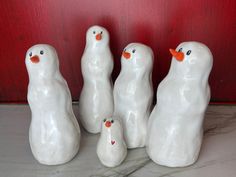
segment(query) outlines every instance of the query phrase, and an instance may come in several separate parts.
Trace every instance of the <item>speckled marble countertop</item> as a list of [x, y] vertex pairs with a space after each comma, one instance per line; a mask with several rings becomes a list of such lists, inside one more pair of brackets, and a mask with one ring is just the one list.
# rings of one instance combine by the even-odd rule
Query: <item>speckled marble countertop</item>
[[[157, 165], [150, 160], [147, 155], [144, 148], [129, 150], [127, 158], [119, 167], [113, 168], [105, 168], [99, 161], [96, 154], [96, 146], [99, 135], [92, 135], [82, 130], [82, 140], [80, 150], [76, 157], [70, 162], [66, 164], [58, 166], [47, 166], [39, 164], [32, 156], [28, 140], [28, 130], [30, 122], [30, 108], [26, 105], [0, 105], [0, 177], [103, 177], [120, 177], [124, 176], [135, 177], [236, 177], [236, 106], [209, 106], [208, 108], [204, 125], [205, 129], [205, 135], [198, 161], [194, 165], [184, 168], [169, 168]], [[74, 105], [75, 114], [77, 114], [78, 110], [76, 105]]]

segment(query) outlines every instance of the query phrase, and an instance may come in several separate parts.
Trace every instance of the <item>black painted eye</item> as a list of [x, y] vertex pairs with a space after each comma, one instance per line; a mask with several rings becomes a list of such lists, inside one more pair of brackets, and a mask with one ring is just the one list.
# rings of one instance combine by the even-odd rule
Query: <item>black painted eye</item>
[[30, 58], [32, 56], [32, 52], [30, 52], [29, 54]]
[[181, 47], [178, 51], [178, 52], [182, 52], [182, 48]]
[[114, 120], [111, 120], [111, 123], [114, 123]]
[[186, 54], [189, 55], [191, 54], [191, 50], [188, 50]]
[[93, 31], [93, 35], [94, 34], [97, 32]]
[[134, 49], [133, 48], [132, 53], [135, 53], [136, 51], [136, 49]]
[[41, 49], [40, 54], [43, 55], [44, 53], [43, 49], [42, 51]]
[[124, 52], [126, 52], [126, 49], [124, 49]]
[[103, 122], [106, 122], [106, 119], [104, 119]]
[[104, 31], [99, 32], [102, 34], [103, 32]]

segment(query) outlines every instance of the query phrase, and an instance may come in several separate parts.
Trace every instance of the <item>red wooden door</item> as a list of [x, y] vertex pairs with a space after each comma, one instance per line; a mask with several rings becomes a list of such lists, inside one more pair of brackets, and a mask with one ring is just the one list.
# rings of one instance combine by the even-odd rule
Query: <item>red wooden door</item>
[[63, 75], [67, 81], [72, 93], [73, 100], [77, 100], [82, 86], [82, 78], [80, 68], [80, 60], [85, 44], [85, 35], [87, 28], [94, 24], [98, 24], [105, 27], [109, 30], [111, 37], [111, 48], [115, 58], [115, 66], [113, 74], [113, 81], [117, 76], [120, 69], [120, 56], [123, 49], [129, 42], [142, 42], [150, 46], [155, 51], [155, 62], [153, 76], [155, 91], [158, 84], [168, 72], [171, 57], [168, 50], [170, 47], [175, 48], [180, 42], [194, 40], [202, 42], [209, 46], [214, 56], [214, 65], [210, 78], [210, 82], [212, 93], [212, 101], [223, 102], [231, 102], [236, 101], [236, 41], [236, 0], [230, 0], [219, 1], [213, 0], [199, 0], [197, 1], [189, 0], [95, 0], [20, 0], [10, 0], [6, 1], [0, 1], [0, 32], [1, 36], [0, 45], [0, 102], [26, 102], [28, 78], [24, 62], [25, 54], [28, 48], [37, 43], [47, 43], [52, 45], [57, 49], [60, 60], [60, 68]]

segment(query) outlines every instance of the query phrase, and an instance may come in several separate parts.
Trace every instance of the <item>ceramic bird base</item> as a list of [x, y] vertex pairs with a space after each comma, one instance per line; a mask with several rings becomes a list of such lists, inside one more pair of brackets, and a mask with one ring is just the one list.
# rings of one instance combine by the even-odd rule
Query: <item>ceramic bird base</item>
[[56, 165], [65, 163], [71, 160], [78, 152], [80, 144], [80, 128], [72, 109], [72, 104], [71, 95], [67, 83], [59, 71], [59, 63], [57, 54], [54, 48], [48, 45], [42, 44], [31, 47], [27, 52], [25, 62], [29, 77], [28, 94], [27, 96], [29, 105], [31, 109], [32, 117], [29, 132], [29, 140], [32, 152], [35, 158], [41, 163], [47, 165]]
[[100, 126], [103, 119], [107, 117], [111, 117], [113, 113], [113, 109], [114, 105], [113, 100], [113, 91], [111, 79], [111, 75], [113, 68], [113, 57], [109, 45], [109, 35], [108, 31], [104, 28], [100, 26], [93, 26], [88, 29], [86, 36], [86, 44], [84, 52], [81, 61], [81, 67], [84, 84], [80, 95], [79, 104], [79, 109], [81, 122], [83, 126], [88, 132], [93, 133], [98, 133], [102, 130]]
[[149, 116], [151, 109], [153, 98], [152, 75], [153, 62], [154, 58], [153, 52], [151, 48], [143, 44], [139, 43], [130, 43], [124, 50], [121, 59], [121, 70], [119, 75], [115, 82], [114, 89], [114, 116], [119, 117], [121, 120], [124, 130], [124, 135], [126, 143], [128, 148], [133, 148], [144, 147], [145, 145], [147, 129], [147, 124]]
[[103, 165], [109, 167], [113, 167], [117, 166], [121, 164], [125, 158], [127, 154], [127, 149], [123, 136], [123, 129], [121, 124], [118, 119], [109, 118], [108, 119], [104, 119], [102, 123], [102, 128], [100, 137], [97, 146], [97, 154], [99, 159]]
[[206, 109], [210, 99], [210, 90], [208, 82], [208, 78], [213, 64], [213, 57], [208, 47], [201, 43], [197, 42], [184, 42], [179, 45], [176, 50], [170, 49], [171, 54], [173, 55], [170, 69], [168, 74], [159, 85], [157, 91], [157, 103], [152, 112], [148, 124], [147, 152], [151, 159], [158, 164], [170, 167], [182, 167], [191, 165], [197, 160], [202, 142], [203, 133], [203, 129], [202, 125]]

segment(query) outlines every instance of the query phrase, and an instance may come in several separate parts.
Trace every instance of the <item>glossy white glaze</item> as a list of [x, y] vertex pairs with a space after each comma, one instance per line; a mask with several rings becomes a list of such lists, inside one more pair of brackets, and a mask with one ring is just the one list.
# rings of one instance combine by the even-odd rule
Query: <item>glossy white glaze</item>
[[119, 117], [122, 121], [124, 132], [125, 140], [128, 148], [132, 148], [143, 147], [145, 146], [147, 127], [147, 123], [150, 112], [153, 99], [152, 74], [153, 62], [154, 58], [152, 49], [145, 45], [138, 43], [132, 43], [125, 47], [125, 48], [121, 58], [121, 70], [119, 75], [115, 82], [114, 89], [114, 116]]
[[127, 154], [127, 147], [124, 140], [123, 133], [123, 129], [121, 123], [116, 119], [112, 118], [108, 118], [103, 120], [101, 133], [97, 146], [97, 153], [98, 157], [103, 165], [109, 167], [113, 167], [117, 166], [121, 164], [125, 158]]
[[32, 152], [34, 156], [40, 163], [48, 165], [56, 165], [65, 163], [71, 160], [78, 152], [80, 143], [80, 128], [72, 109], [72, 104], [71, 95], [67, 83], [62, 76], [59, 70], [59, 62], [57, 54], [54, 48], [48, 45], [40, 44], [32, 47], [27, 51], [25, 61], [29, 77], [28, 94], [27, 98], [31, 109], [32, 117], [29, 132], [29, 140]]
[[170, 69], [168, 74], [160, 84], [157, 90], [157, 103], [152, 112], [148, 124], [147, 152], [151, 159], [158, 164], [173, 167], [181, 167], [191, 165], [197, 160], [202, 142], [203, 130], [202, 125], [206, 109], [208, 105], [210, 97], [210, 90], [208, 82], [208, 78], [213, 64], [213, 57], [208, 47], [201, 43], [197, 42], [183, 42], [174, 50], [170, 50], [173, 56]]
[[113, 91], [111, 79], [111, 75], [113, 68], [113, 57], [109, 47], [109, 35], [108, 31], [104, 28], [99, 26], [93, 26], [88, 29], [86, 36], [86, 45], [81, 61], [81, 67], [84, 83], [80, 96], [79, 103], [80, 116], [81, 122], [84, 127], [88, 132], [93, 133], [99, 133], [101, 129], [101, 123], [103, 119], [107, 117], [111, 117], [113, 113], [113, 98], [112, 91]]

